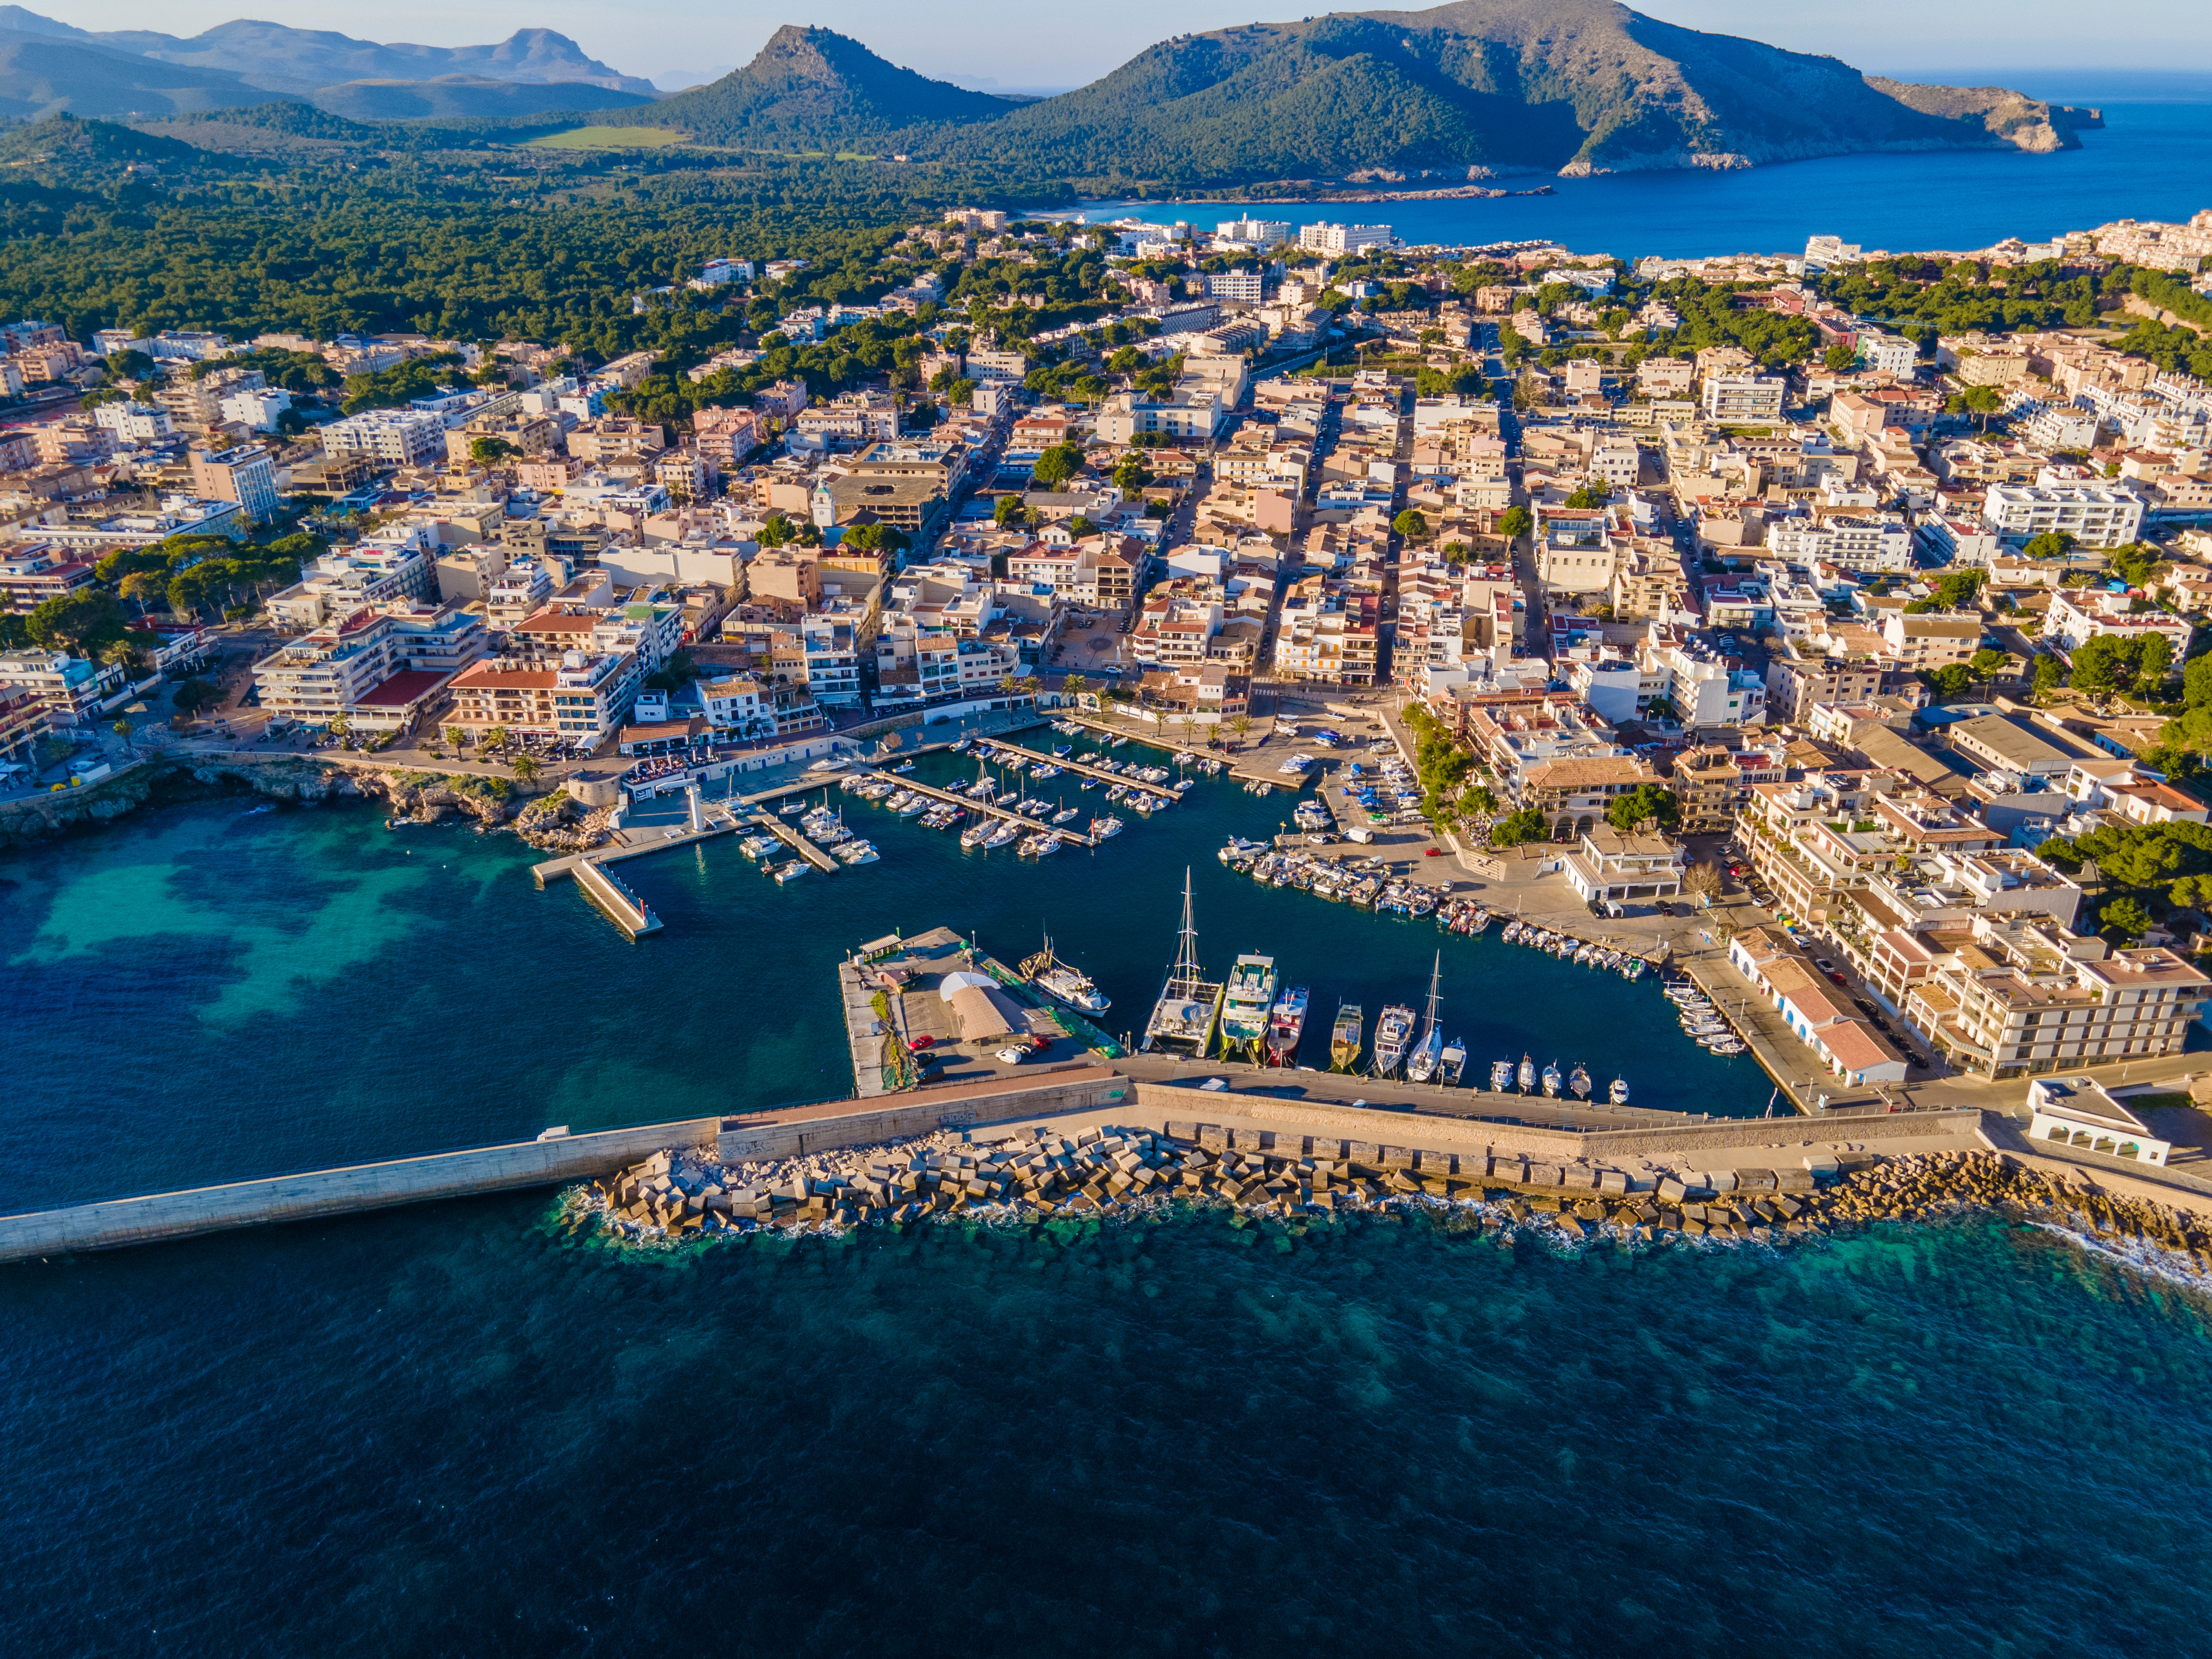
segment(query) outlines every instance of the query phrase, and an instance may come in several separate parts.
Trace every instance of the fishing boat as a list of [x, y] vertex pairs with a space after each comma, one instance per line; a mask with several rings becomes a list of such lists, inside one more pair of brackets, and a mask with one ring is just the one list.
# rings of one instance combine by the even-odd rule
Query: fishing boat
[[1588, 1100], [1592, 1090], [1592, 1082], [1586, 1066], [1578, 1062], [1570, 1074], [1568, 1080], [1569, 1090], [1579, 1099]]
[[1280, 1067], [1294, 1064], [1309, 1006], [1308, 988], [1299, 987], [1286, 991], [1279, 998], [1269, 1017], [1267, 1045], [1271, 1063]]
[[1401, 1005], [1387, 1005], [1378, 1017], [1374, 1043], [1374, 1075], [1383, 1078], [1395, 1073], [1405, 1060], [1414, 1033], [1415, 1018], [1411, 1008]]
[[1341, 1004], [1332, 1027], [1331, 1043], [1332, 1070], [1348, 1073], [1356, 1063], [1363, 1048], [1364, 1013], [1359, 1005]]
[[1426, 1083], [1437, 1076], [1441, 1066], [1443, 1039], [1437, 1021], [1439, 1003], [1440, 951], [1432, 967], [1431, 983], [1422, 1034], [1407, 1056], [1406, 1066], [1408, 1080], [1417, 1083]]
[[1219, 1021], [1219, 1053], [1225, 1059], [1249, 1053], [1255, 1063], [1261, 1060], [1277, 988], [1277, 977], [1272, 957], [1248, 953], [1237, 957], [1225, 987]]
[[1441, 1059], [1440, 1080], [1448, 1086], [1457, 1086], [1463, 1074], [1468, 1057], [1468, 1052], [1463, 1039], [1453, 1038], [1443, 1046]]
[[1610, 1085], [1609, 1097], [1611, 1103], [1617, 1106], [1626, 1104], [1629, 1099], [1630, 1089], [1624, 1079], [1617, 1076]]
[[1056, 959], [1049, 937], [1046, 938], [1043, 949], [1020, 963], [1019, 970], [1025, 979], [1044, 994], [1085, 1014], [1104, 1013], [1111, 1004], [1093, 981], [1078, 969]]
[[1534, 1093], [1537, 1082], [1537, 1073], [1531, 1057], [1525, 1052], [1518, 1065], [1516, 1075], [1517, 1087], [1523, 1095]]
[[1490, 1079], [1492, 1091], [1503, 1093], [1511, 1086], [1514, 1069], [1510, 1060], [1501, 1060], [1493, 1062], [1491, 1068]]
[[1148, 1024], [1141, 1047], [1146, 1053], [1164, 1048], [1183, 1048], [1201, 1057], [1206, 1051], [1219, 1017], [1225, 986], [1206, 981], [1196, 956], [1189, 874], [1187, 869], [1179, 947]]
[[1547, 1065], [1543, 1071], [1541, 1079], [1543, 1092], [1549, 1097], [1558, 1097], [1561, 1091], [1563, 1078], [1558, 1064], [1554, 1061]]

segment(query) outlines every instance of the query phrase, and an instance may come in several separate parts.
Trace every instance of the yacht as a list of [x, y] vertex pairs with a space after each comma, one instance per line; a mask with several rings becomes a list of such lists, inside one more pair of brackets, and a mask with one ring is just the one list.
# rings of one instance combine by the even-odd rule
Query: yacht
[[1364, 1014], [1360, 1005], [1341, 1004], [1332, 1029], [1331, 1045], [1332, 1068], [1340, 1072], [1349, 1073], [1357, 1061], [1363, 1047]]
[[1091, 821], [1090, 832], [1094, 840], [1102, 840], [1121, 834], [1125, 826], [1123, 821], [1115, 816], [1109, 815], [1103, 817], [1095, 817]]
[[1074, 968], [1057, 960], [1048, 937], [1042, 950], [1020, 963], [1020, 973], [1040, 991], [1056, 1000], [1085, 1014], [1104, 1013], [1111, 1004], [1092, 981]]
[[1627, 1104], [1629, 1098], [1630, 1090], [1624, 1079], [1617, 1076], [1610, 1085], [1609, 1097], [1611, 1103], [1617, 1106]]
[[1544, 1069], [1541, 1079], [1543, 1091], [1547, 1097], [1556, 1097], [1561, 1093], [1563, 1078], [1555, 1060], [1554, 1061], [1548, 1064]]
[[1219, 1052], [1224, 1059], [1248, 1054], [1255, 1063], [1261, 1060], [1278, 982], [1272, 957], [1249, 953], [1237, 957], [1226, 984], [1219, 1022], [1220, 1041]]
[[1447, 1085], [1457, 1086], [1463, 1074], [1468, 1053], [1462, 1039], [1454, 1038], [1445, 1044], [1442, 1051], [1440, 1080]]
[[1516, 1075], [1517, 1088], [1524, 1095], [1534, 1092], [1537, 1081], [1537, 1073], [1531, 1057], [1525, 1052], [1518, 1065]]
[[1309, 1006], [1309, 992], [1305, 987], [1297, 987], [1281, 994], [1269, 1017], [1267, 1041], [1269, 1059], [1275, 1066], [1286, 1066], [1294, 1064]]
[[1194, 1055], [1204, 1056], [1219, 1018], [1225, 987], [1206, 981], [1197, 958], [1191, 905], [1190, 877], [1187, 869], [1179, 949], [1147, 1025], [1141, 1048], [1147, 1053], [1167, 1047], [1186, 1048]]
[[854, 838], [847, 841], [835, 848], [833, 855], [848, 866], [857, 866], [880, 861], [880, 854], [871, 842], [864, 839]]
[[987, 849], [1002, 847], [1014, 842], [1021, 831], [1012, 821], [1000, 820], [984, 838], [981, 844]]
[[1578, 1098], [1587, 1100], [1592, 1091], [1592, 1082], [1586, 1066], [1578, 1062], [1570, 1074], [1568, 1080], [1569, 1090]]
[[1393, 1074], [1404, 1061], [1413, 1034], [1415, 1018], [1410, 1008], [1401, 1005], [1387, 1005], [1378, 1017], [1374, 1043], [1374, 1074], [1381, 1078]]
[[1407, 1058], [1406, 1067], [1408, 1080], [1424, 1084], [1436, 1077], [1441, 1066], [1443, 1040], [1437, 1022], [1439, 1000], [1440, 951], [1432, 967], [1431, 984], [1422, 1034]]
[[974, 848], [979, 847], [991, 832], [995, 821], [987, 817], [978, 817], [960, 836], [961, 845], [965, 848]]
[[1501, 1060], [1493, 1062], [1491, 1068], [1490, 1081], [1492, 1091], [1504, 1093], [1512, 1085], [1514, 1068], [1510, 1060]]

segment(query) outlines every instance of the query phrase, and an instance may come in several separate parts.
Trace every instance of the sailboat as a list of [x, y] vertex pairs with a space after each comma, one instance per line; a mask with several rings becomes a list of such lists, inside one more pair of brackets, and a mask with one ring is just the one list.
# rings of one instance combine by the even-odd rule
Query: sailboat
[[1440, 951], [1432, 967], [1432, 975], [1423, 1032], [1407, 1059], [1407, 1076], [1411, 1082], [1425, 1083], [1436, 1076], [1440, 1067], [1443, 1039], [1437, 1022], [1439, 1000]]
[[1150, 1019], [1141, 1047], [1146, 1053], [1167, 1045], [1188, 1047], [1193, 1054], [1202, 1056], [1211, 1042], [1225, 989], [1223, 984], [1206, 982], [1196, 956], [1194, 925], [1193, 921], [1190, 873], [1187, 868], [1179, 951]]
[[1363, 1047], [1364, 1012], [1359, 1005], [1340, 1004], [1332, 1030], [1331, 1047], [1332, 1068], [1341, 1073], [1349, 1073], [1357, 1061]]

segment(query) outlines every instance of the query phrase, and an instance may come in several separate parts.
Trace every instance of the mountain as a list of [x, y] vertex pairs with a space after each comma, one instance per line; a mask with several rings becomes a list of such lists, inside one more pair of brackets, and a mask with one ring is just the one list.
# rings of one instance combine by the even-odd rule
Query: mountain
[[969, 91], [899, 69], [828, 29], [785, 27], [745, 69], [622, 119], [678, 127], [704, 141], [817, 150], [864, 147], [1062, 178], [1215, 186], [1326, 179], [1470, 178], [1505, 172], [1591, 173], [1692, 167], [1730, 167], [1852, 152], [2014, 146], [2036, 151], [2072, 147], [2092, 118], [2000, 88], [1927, 88], [1872, 80], [1838, 60], [1673, 26], [1607, 0], [1462, 0], [1430, 10], [1344, 13], [1178, 36], [1152, 47], [1098, 81], [1055, 97], [1024, 101]]
[[710, 143], [831, 149], [904, 134], [992, 120], [1018, 106], [1016, 101], [935, 81], [889, 63], [858, 42], [825, 28], [788, 25], [780, 27], [749, 64], [709, 84], [666, 98], [626, 121], [678, 128]]
[[453, 75], [422, 80], [359, 80], [321, 87], [308, 95], [314, 106], [350, 120], [364, 122], [441, 118], [479, 118], [518, 116], [546, 112], [591, 112], [630, 107], [650, 102], [630, 93], [585, 83], [541, 83], [499, 80], [478, 76]]
[[459, 75], [523, 83], [586, 83], [649, 98], [659, 93], [649, 81], [620, 74], [587, 54], [568, 37], [544, 28], [521, 29], [497, 44], [450, 48], [405, 44], [384, 45], [326, 31], [305, 30], [272, 22], [241, 20], [219, 25], [188, 40], [154, 31], [88, 32], [11, 4], [0, 7], [0, 29], [44, 35], [127, 52], [170, 64], [227, 71], [267, 87], [295, 91], [362, 80], [425, 80]]
[[167, 64], [67, 37], [0, 30], [0, 115], [34, 118], [61, 111], [94, 116], [167, 115], [265, 101], [270, 93], [228, 71]]

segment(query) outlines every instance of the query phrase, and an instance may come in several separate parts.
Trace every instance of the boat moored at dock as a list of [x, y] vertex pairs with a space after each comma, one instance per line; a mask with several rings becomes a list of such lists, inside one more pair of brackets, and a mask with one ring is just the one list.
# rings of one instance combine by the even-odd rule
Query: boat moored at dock
[[1267, 1044], [1270, 1063], [1279, 1067], [1294, 1065], [1308, 1011], [1309, 992], [1306, 987], [1297, 987], [1281, 994], [1269, 1016]]
[[1202, 1057], [1209, 1048], [1219, 1016], [1225, 989], [1224, 984], [1206, 982], [1197, 958], [1189, 873], [1187, 869], [1179, 949], [1147, 1025], [1141, 1046], [1146, 1052], [1179, 1048]]
[[1248, 953], [1237, 957], [1225, 987], [1219, 1022], [1220, 1053], [1225, 1059], [1247, 1054], [1255, 1063], [1261, 1059], [1277, 988], [1277, 977], [1272, 957]]
[[1364, 1046], [1364, 1012], [1358, 1004], [1341, 1004], [1332, 1027], [1331, 1045], [1332, 1068], [1340, 1073], [1349, 1073], [1357, 1063]]

